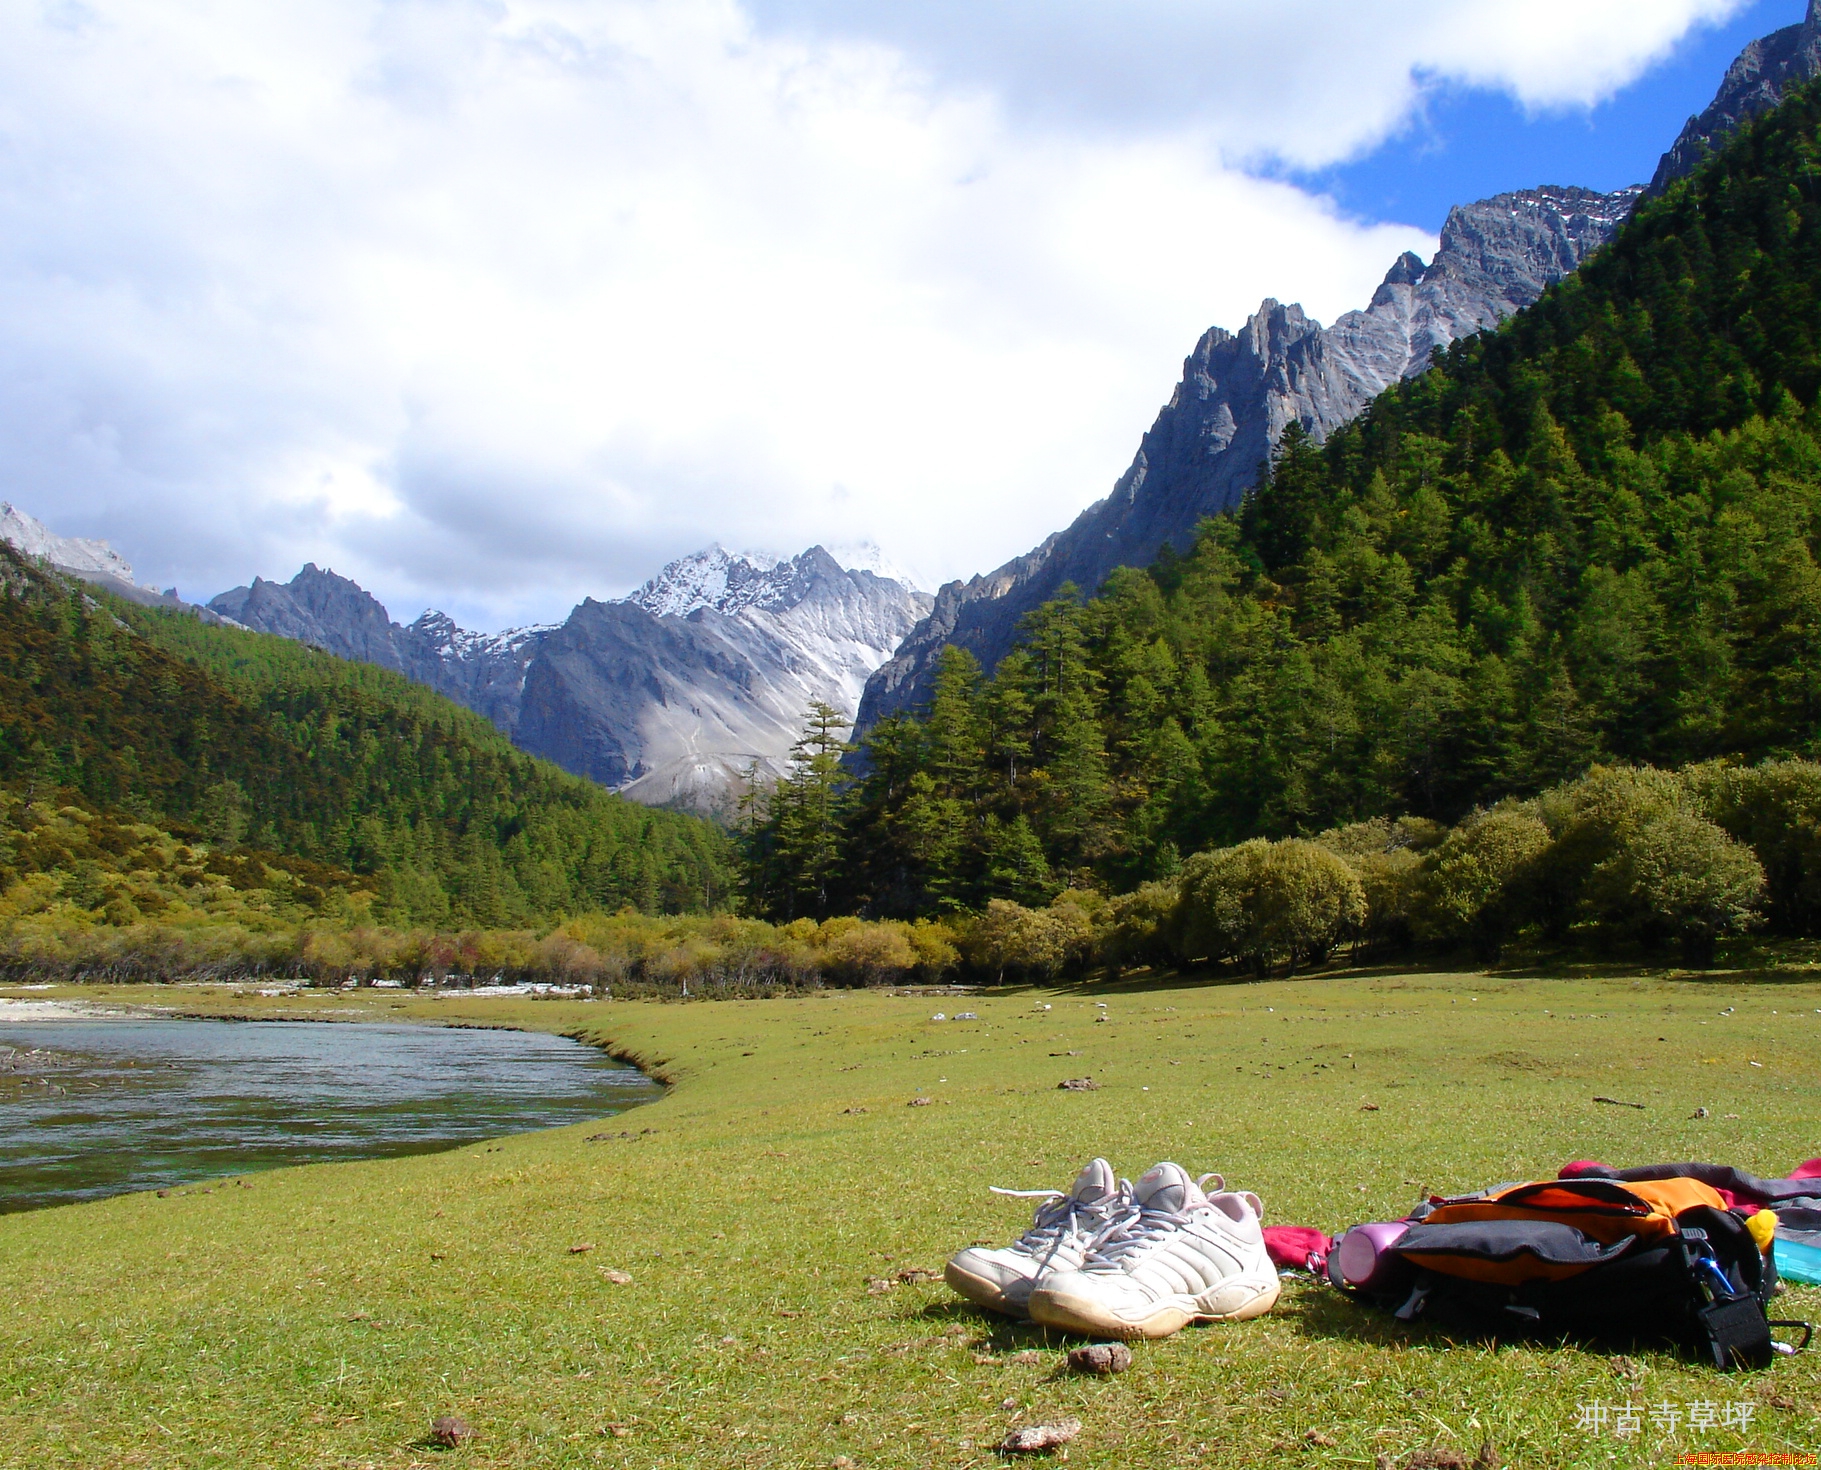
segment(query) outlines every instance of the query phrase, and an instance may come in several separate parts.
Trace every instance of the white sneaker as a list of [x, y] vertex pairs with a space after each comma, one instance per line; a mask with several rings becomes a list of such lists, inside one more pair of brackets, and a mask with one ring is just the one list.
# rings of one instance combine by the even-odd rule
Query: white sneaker
[[1039, 1323], [1073, 1332], [1115, 1338], [1164, 1338], [1196, 1320], [1237, 1321], [1265, 1314], [1276, 1302], [1281, 1285], [1261, 1235], [1262, 1205], [1255, 1194], [1227, 1192], [1218, 1175], [1203, 1176], [1201, 1183], [1216, 1180], [1212, 1197], [1178, 1165], [1166, 1161], [1155, 1166], [1134, 1186], [1132, 1212], [1103, 1233], [1080, 1268], [1047, 1271], [1028, 1298], [1028, 1312]]
[[980, 1306], [1019, 1318], [1027, 1317], [1029, 1296], [1038, 1277], [1051, 1269], [1073, 1270], [1082, 1265], [1095, 1238], [1131, 1212], [1131, 1183], [1117, 1179], [1109, 1162], [1098, 1158], [1087, 1163], [1068, 1193], [1054, 1190], [1018, 1191], [994, 1188], [994, 1193], [1016, 1197], [1044, 1199], [1031, 1228], [1012, 1244], [1002, 1249], [967, 1248], [952, 1256], [945, 1267], [945, 1280], [953, 1290]]

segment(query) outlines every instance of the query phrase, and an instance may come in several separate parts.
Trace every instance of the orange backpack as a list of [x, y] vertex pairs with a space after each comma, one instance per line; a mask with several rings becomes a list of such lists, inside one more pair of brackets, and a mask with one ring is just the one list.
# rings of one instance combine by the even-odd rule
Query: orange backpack
[[1387, 1245], [1389, 1267], [1356, 1291], [1410, 1321], [1423, 1316], [1491, 1334], [1573, 1336], [1625, 1341], [1671, 1338], [1721, 1368], [1765, 1366], [1775, 1353], [1765, 1306], [1775, 1286], [1775, 1270], [1739, 1214], [1727, 1208], [1717, 1189], [1687, 1177], [1637, 1183], [1582, 1176], [1504, 1186], [1479, 1195], [1432, 1201], [1415, 1212], [1403, 1234]]

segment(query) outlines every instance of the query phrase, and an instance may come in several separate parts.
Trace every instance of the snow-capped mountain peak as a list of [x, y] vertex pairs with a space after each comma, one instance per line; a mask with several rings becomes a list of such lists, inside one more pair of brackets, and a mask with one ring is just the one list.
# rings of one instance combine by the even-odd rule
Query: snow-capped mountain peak
[[820, 560], [825, 572], [828, 559], [847, 572], [865, 571], [900, 584], [908, 591], [925, 591], [921, 580], [890, 561], [873, 542], [849, 545], [831, 553], [817, 546], [790, 559], [758, 551], [731, 552], [717, 544], [671, 562], [649, 581], [622, 600], [658, 616], [685, 616], [705, 607], [728, 616], [751, 609], [792, 606], [803, 592], [804, 578]]
[[646, 583], [622, 600], [658, 616], [684, 616], [704, 606], [727, 614], [755, 604], [773, 590], [780, 559], [763, 553], [727, 551], [717, 543], [668, 564]]

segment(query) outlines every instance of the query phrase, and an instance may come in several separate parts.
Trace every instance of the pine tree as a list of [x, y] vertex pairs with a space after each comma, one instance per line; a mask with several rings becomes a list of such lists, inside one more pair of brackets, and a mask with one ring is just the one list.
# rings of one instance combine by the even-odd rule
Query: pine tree
[[819, 700], [810, 705], [802, 737], [792, 746], [790, 772], [778, 783], [772, 800], [771, 815], [775, 861], [787, 894], [785, 917], [796, 917], [799, 912], [821, 920], [833, 912], [833, 887], [842, 856], [843, 797], [847, 781], [840, 761], [850, 749], [841, 736], [850, 723], [837, 709]]

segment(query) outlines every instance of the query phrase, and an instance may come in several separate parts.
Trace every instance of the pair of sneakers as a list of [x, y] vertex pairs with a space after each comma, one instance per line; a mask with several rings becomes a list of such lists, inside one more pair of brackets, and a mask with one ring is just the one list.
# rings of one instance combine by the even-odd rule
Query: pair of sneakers
[[1262, 1205], [1255, 1193], [1226, 1191], [1218, 1174], [1195, 1179], [1174, 1162], [1159, 1163], [1134, 1183], [1118, 1179], [1108, 1161], [1096, 1158], [1086, 1165], [1069, 1191], [994, 1191], [1044, 1199], [1030, 1230], [1007, 1248], [961, 1250], [948, 1261], [944, 1277], [952, 1289], [982, 1307], [1071, 1332], [1128, 1339], [1167, 1337], [1193, 1321], [1244, 1321], [1268, 1312], [1277, 1300], [1281, 1284], [1262, 1237]]

